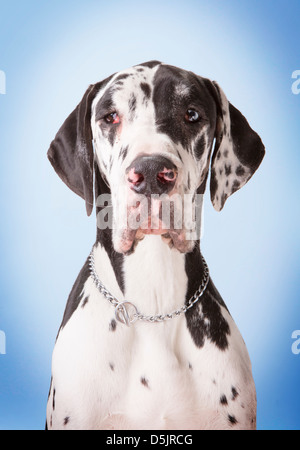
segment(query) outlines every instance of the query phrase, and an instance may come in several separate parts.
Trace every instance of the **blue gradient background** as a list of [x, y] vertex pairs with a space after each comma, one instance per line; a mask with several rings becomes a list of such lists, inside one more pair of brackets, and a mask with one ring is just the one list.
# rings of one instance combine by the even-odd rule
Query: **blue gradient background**
[[243, 335], [251, 357], [258, 398], [258, 429], [300, 429], [300, 356], [292, 353], [292, 332], [300, 328], [299, 241], [300, 95], [292, 95], [292, 71], [299, 69], [300, 1], [267, 0], [221, 1], [118, 1], [12, 1], [0, 1], [0, 69], [7, 73], [6, 95], [0, 95], [0, 163], [1, 213], [0, 329], [6, 333], [6, 355], [0, 355], [0, 429], [43, 429], [45, 421], [45, 411], [50, 378], [52, 349], [70, 289], [94, 241], [96, 229], [95, 217], [86, 218], [84, 202], [69, 190], [57, 177], [46, 158], [47, 147], [63, 121], [80, 100], [88, 85], [129, 66], [152, 59], [158, 59], [218, 81], [232, 103], [243, 112], [252, 126], [261, 136], [267, 151], [263, 164], [250, 182], [230, 199], [221, 214], [214, 211], [207, 195], [205, 200], [203, 250], [214, 280]]

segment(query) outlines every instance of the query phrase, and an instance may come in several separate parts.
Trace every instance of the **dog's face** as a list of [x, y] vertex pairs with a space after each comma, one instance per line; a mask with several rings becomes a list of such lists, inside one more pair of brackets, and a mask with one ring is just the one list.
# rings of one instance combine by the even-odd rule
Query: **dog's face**
[[[67, 185], [86, 200], [87, 210], [90, 215], [93, 198], [93, 164], [94, 158], [101, 174], [111, 192], [113, 244], [116, 251], [125, 254], [133, 251], [138, 241], [148, 234], [159, 234], [165, 242], [183, 253], [193, 250], [194, 241], [191, 237], [191, 222], [185, 218], [195, 216], [197, 192], [203, 194], [211, 160], [211, 197], [216, 210], [222, 209], [227, 197], [245, 184], [260, 164], [264, 154], [264, 148], [258, 135], [252, 130], [244, 117], [230, 104], [217, 84], [184, 70], [153, 61], [118, 73], [99, 83], [90, 87], [79, 104], [60, 129], [48, 152], [50, 160], [58, 173]], [[211, 155], [215, 137], [216, 143], [213, 156]]]

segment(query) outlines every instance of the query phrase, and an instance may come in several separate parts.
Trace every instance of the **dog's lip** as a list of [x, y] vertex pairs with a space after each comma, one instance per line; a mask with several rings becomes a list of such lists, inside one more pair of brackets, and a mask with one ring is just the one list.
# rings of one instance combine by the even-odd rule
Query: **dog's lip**
[[144, 222], [139, 228], [140, 233], [144, 234], [148, 234], [161, 235], [167, 233], [168, 231], [164, 226], [163, 222], [160, 219], [158, 222], [157, 226], [153, 226], [153, 224], [151, 222], [151, 217], [148, 217], [148, 221]]

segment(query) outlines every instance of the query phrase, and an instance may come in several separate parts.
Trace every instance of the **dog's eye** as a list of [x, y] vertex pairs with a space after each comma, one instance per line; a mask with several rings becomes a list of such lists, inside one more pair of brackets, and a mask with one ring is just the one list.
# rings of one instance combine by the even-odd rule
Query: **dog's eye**
[[120, 121], [119, 115], [115, 112], [111, 112], [113, 113], [108, 114], [105, 116], [104, 117], [105, 122], [109, 124], [118, 124]]
[[200, 116], [198, 112], [196, 110], [192, 109], [188, 109], [185, 114], [185, 118], [186, 122], [194, 123], [199, 121], [200, 120]]

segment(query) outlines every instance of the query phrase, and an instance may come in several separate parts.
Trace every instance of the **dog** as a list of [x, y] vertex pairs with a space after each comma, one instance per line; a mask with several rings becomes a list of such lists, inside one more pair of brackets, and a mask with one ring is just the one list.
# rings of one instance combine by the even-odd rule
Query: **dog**
[[[197, 198], [202, 198], [210, 170], [210, 193], [212, 204], [217, 211], [221, 210], [229, 196], [246, 184], [260, 165], [265, 152], [261, 139], [238, 109], [231, 104], [217, 83], [188, 71], [156, 61], [150, 61], [117, 73], [89, 87], [78, 105], [61, 126], [48, 151], [48, 157], [56, 172], [69, 188], [85, 200], [87, 215], [91, 214], [96, 198], [97, 228], [96, 241], [70, 293], [53, 352], [51, 382], [47, 406], [47, 429], [182, 429], [256, 429], [256, 393], [249, 356], [244, 342], [224, 302], [210, 277], [207, 265], [201, 254], [199, 234], [191, 232], [191, 224], [179, 220], [183, 215], [182, 205], [196, 216]], [[169, 206], [169, 222], [162, 216], [163, 205]], [[109, 214], [108, 226], [102, 226]]]

